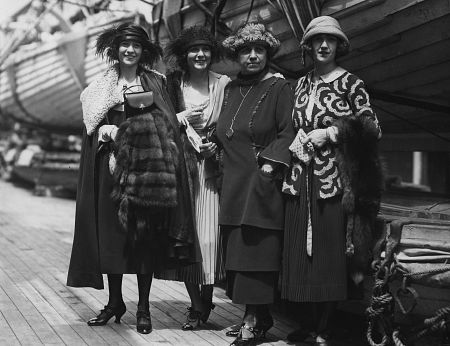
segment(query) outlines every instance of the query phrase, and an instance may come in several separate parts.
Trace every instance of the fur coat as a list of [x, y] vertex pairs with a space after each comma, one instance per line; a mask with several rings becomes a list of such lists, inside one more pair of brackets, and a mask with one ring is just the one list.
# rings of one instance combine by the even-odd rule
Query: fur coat
[[378, 142], [379, 130], [375, 125], [372, 119], [365, 117], [351, 116], [340, 119], [334, 124], [338, 129], [338, 144], [337, 158], [344, 190], [342, 200], [343, 209], [347, 219], [346, 232], [346, 252], [349, 257], [349, 269], [351, 277], [356, 284], [360, 283], [372, 259], [372, 245], [376, 224], [376, 219], [380, 206], [381, 193], [384, 188], [384, 182], [383, 169], [378, 150]]

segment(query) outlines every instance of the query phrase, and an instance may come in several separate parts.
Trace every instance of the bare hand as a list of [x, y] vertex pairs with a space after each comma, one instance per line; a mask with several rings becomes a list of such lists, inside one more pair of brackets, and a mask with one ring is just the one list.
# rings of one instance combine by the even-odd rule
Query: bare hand
[[211, 142], [206, 142], [208, 143], [202, 143], [200, 146], [200, 152], [203, 156], [204, 158], [208, 158], [212, 156], [216, 152], [217, 148], [217, 146], [216, 144]]
[[261, 166], [261, 170], [266, 173], [270, 173], [269, 174], [273, 173], [274, 169], [273, 165], [270, 163], [267, 162], [265, 163]]
[[328, 140], [328, 137], [326, 129], [316, 129], [314, 130], [313, 130], [307, 134], [308, 139], [305, 143], [311, 142], [315, 148], [320, 148], [324, 145], [325, 145]]
[[203, 107], [195, 107], [197, 108], [188, 109], [179, 113], [177, 113], [177, 117], [178, 121], [181, 125], [187, 126], [190, 122], [191, 123], [195, 122], [199, 120], [203, 113]]

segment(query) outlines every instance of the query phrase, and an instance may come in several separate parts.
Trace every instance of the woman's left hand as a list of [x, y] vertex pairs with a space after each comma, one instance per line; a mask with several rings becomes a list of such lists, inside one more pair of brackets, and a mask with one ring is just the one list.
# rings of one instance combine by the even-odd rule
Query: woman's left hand
[[200, 152], [203, 156], [204, 158], [208, 158], [215, 154], [215, 153], [217, 149], [217, 144], [216, 144], [212, 142], [208, 142], [206, 143], [202, 143], [200, 146]]
[[328, 139], [327, 129], [314, 129], [307, 134], [308, 141], [306, 142], [311, 142], [315, 148], [320, 148], [327, 143]]

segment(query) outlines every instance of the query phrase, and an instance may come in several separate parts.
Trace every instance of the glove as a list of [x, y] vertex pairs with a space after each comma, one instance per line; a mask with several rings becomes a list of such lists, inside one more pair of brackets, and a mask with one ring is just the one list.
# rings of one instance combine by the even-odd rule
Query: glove
[[103, 125], [99, 128], [98, 133], [98, 141], [101, 142], [108, 142], [111, 140], [115, 141], [114, 140], [117, 134], [118, 127], [114, 125]]

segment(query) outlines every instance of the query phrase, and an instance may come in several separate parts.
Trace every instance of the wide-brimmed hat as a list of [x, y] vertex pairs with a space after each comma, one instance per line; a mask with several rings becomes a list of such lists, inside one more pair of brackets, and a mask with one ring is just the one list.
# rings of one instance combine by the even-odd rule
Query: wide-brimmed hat
[[335, 18], [328, 16], [321, 16], [313, 19], [308, 25], [305, 30], [301, 41], [301, 45], [307, 44], [313, 36], [320, 34], [327, 34], [332, 35], [340, 39], [345, 45], [349, 47], [350, 45], [349, 41], [346, 35], [342, 30], [339, 23]]
[[111, 63], [118, 61], [118, 48], [121, 42], [128, 40], [136, 41], [142, 45], [143, 52], [139, 62], [140, 64], [150, 66], [162, 55], [162, 50], [159, 45], [151, 42], [147, 33], [142, 27], [133, 23], [124, 23], [120, 25], [106, 30], [99, 35], [96, 42], [96, 53], [107, 59]]
[[279, 40], [266, 28], [264, 24], [256, 22], [251, 22], [239, 27], [234, 34], [226, 38], [222, 43], [223, 46], [231, 56], [236, 56], [237, 54], [242, 48], [251, 44], [259, 44], [266, 47], [269, 57], [273, 56], [278, 50], [281, 44]]

